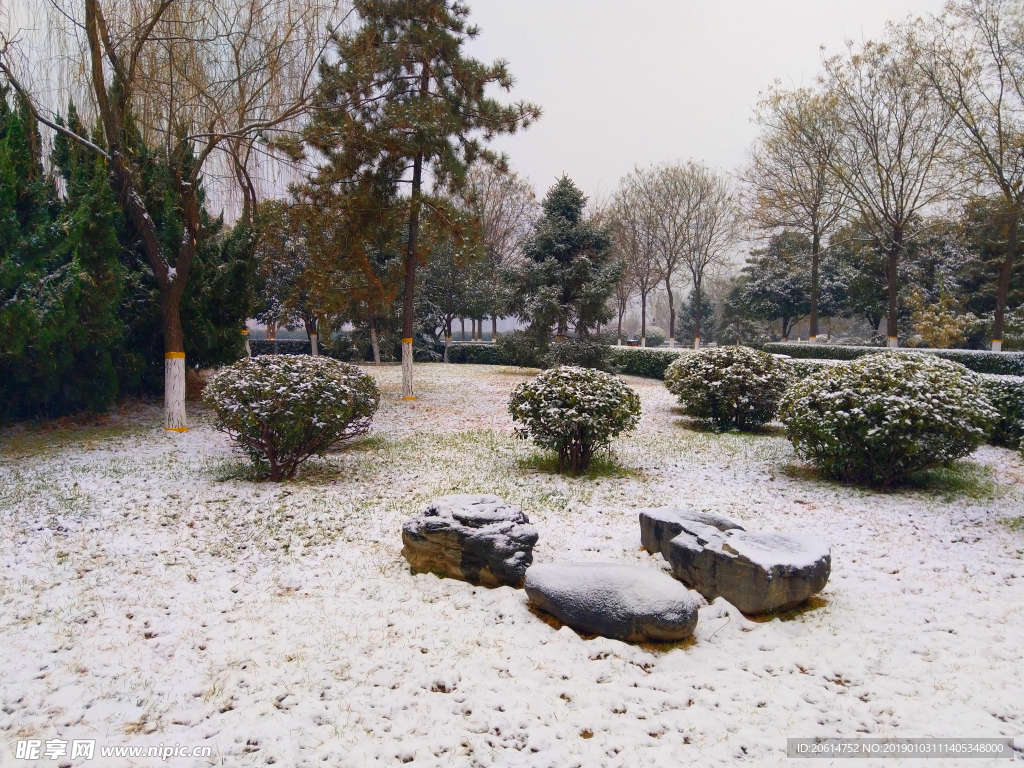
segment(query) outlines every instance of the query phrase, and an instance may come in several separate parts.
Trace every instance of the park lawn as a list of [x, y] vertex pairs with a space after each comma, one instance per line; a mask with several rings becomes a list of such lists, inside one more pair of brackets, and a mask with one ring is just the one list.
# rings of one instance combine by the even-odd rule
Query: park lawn
[[[951, 471], [936, 472], [913, 487], [883, 494], [821, 480], [799, 463], [778, 431], [752, 435], [698, 433], [681, 417], [661, 382], [627, 377], [643, 398], [642, 426], [598, 461], [590, 478], [552, 475], [549, 459], [513, 435], [506, 405], [510, 390], [532, 373], [512, 368], [416, 365], [417, 402], [401, 402], [399, 367], [368, 368], [383, 389], [382, 405], [369, 435], [306, 466], [297, 481], [276, 485], [257, 481], [205, 412], [193, 406], [188, 434], [165, 436], [153, 404], [131, 403], [103, 422], [0, 431], [0, 743], [27, 738], [96, 739], [98, 745], [210, 745], [214, 759], [108, 760], [103, 768], [130, 765], [431, 766], [579, 766], [764, 765], [785, 763], [786, 736], [1018, 736], [1024, 733], [1024, 529], [1024, 465], [1019, 454], [987, 446]], [[667, 567], [640, 549], [636, 509], [672, 504], [727, 515], [750, 529], [809, 532], [833, 544], [833, 577], [813, 609], [766, 621], [749, 621], [721, 599], [702, 607], [694, 642], [675, 648], [640, 647], [604, 639], [586, 639], [531, 614], [522, 590], [481, 588], [431, 575], [412, 576], [401, 554], [400, 524], [435, 495], [491, 491], [522, 507], [541, 533], [534, 561], [608, 561]]]

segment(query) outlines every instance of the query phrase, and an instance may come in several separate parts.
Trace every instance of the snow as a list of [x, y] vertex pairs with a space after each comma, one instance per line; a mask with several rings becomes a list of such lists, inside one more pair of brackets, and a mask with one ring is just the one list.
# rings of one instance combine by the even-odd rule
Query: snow
[[[1010, 736], [1024, 735], [1024, 534], [1003, 522], [1024, 515], [1024, 464], [1018, 454], [986, 446], [975, 453], [970, 487], [879, 493], [816, 480], [795, 458], [788, 442], [778, 435], [713, 435], [689, 430], [661, 382], [629, 378], [645, 406], [639, 429], [613, 442], [623, 471], [592, 480], [558, 477], [536, 469], [536, 449], [513, 436], [506, 398], [525, 375], [510, 368], [417, 365], [417, 401], [401, 403], [399, 367], [368, 368], [383, 388], [382, 404], [368, 437], [305, 467], [298, 483], [250, 483], [245, 464], [193, 405], [190, 432], [165, 439], [157, 406], [136, 405], [97, 425], [7, 430], [0, 437], [0, 744], [23, 738], [95, 738], [99, 744], [210, 744], [216, 765], [338, 766], [635, 766], [784, 764], [786, 736]], [[664, 561], [639, 550], [638, 508], [673, 505], [730, 517], [749, 529], [810, 534], [832, 545], [832, 575], [821, 607], [788, 621], [750, 622], [721, 599], [701, 607], [694, 645], [664, 652], [554, 629], [529, 612], [524, 592], [411, 575], [401, 556], [400, 525], [433, 498], [449, 493], [493, 493], [522, 508], [540, 532], [534, 562], [617, 562], [665, 570]], [[177, 758], [168, 762], [109, 759], [103, 768], [142, 765], [208, 766], [212, 761]]]
[[718, 551], [726, 551], [743, 557], [767, 570], [775, 566], [786, 566], [799, 569], [810, 567], [830, 555], [830, 549], [828, 544], [813, 536], [805, 534], [781, 533], [731, 530], [717, 536]]

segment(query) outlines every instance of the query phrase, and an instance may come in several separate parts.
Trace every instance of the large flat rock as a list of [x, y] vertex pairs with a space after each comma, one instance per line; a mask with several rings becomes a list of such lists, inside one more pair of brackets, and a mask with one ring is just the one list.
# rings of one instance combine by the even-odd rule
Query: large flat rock
[[642, 546], [651, 554], [661, 553], [667, 561], [669, 541], [683, 532], [685, 524], [694, 523], [713, 527], [723, 532], [729, 530], [743, 530], [742, 526], [727, 518], [709, 513], [698, 512], [683, 508], [664, 507], [639, 510]]
[[525, 590], [531, 602], [560, 621], [579, 631], [620, 640], [665, 642], [685, 639], [692, 634], [697, 623], [698, 598], [680, 583], [663, 572], [652, 568], [614, 563], [534, 564], [526, 573]]
[[690, 522], [684, 524], [682, 531], [668, 542], [667, 555], [674, 576], [700, 593], [710, 602], [720, 595], [746, 614], [757, 614], [789, 609], [800, 604], [826, 586], [831, 570], [831, 554], [829, 545], [808, 534], [757, 532], [734, 529], [723, 531], [708, 525]]
[[430, 572], [484, 586], [521, 586], [527, 569], [532, 564], [532, 549], [538, 538], [538, 533], [522, 510], [493, 495], [452, 495], [437, 498], [430, 502], [421, 515], [406, 521], [402, 528], [403, 548], [402, 553], [411, 566], [413, 573]]

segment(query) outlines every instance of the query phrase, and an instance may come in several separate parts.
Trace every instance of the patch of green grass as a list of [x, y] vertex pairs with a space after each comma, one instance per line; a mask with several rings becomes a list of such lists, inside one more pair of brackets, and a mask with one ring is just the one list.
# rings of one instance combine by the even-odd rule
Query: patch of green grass
[[782, 611], [772, 611], [764, 614], [753, 616], [747, 616], [751, 620], [760, 623], [765, 623], [777, 619], [784, 622], [793, 621], [804, 614], [827, 607], [828, 603], [827, 600], [819, 596], [812, 596], [794, 608]]
[[522, 469], [548, 474], [564, 474], [565, 476], [590, 480], [601, 478], [639, 478], [643, 475], [638, 469], [624, 465], [616, 454], [609, 452], [602, 452], [593, 458], [586, 472], [574, 475], [567, 472], [559, 473], [557, 455], [552, 452], [537, 452], [528, 456], [517, 459], [517, 465]]
[[1001, 521], [1012, 531], [1019, 531], [1024, 530], [1024, 515], [1011, 518], [1005, 518]]
[[940, 467], [916, 473], [905, 479], [894, 483], [887, 489], [858, 486], [824, 476], [813, 465], [792, 463], [782, 465], [781, 473], [792, 479], [839, 485], [845, 488], [860, 488], [864, 493], [898, 494], [902, 492], [917, 492], [938, 497], [947, 502], [958, 498], [991, 499], [998, 495], [999, 490], [991, 468], [968, 460], [956, 462], [947, 467]]

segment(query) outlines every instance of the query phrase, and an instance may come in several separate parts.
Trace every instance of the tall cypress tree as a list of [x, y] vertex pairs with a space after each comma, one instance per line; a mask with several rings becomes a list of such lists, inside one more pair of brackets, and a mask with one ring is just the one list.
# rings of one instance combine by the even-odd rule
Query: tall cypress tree
[[337, 64], [322, 64], [322, 99], [304, 139], [328, 159], [312, 183], [321, 188], [366, 183], [384, 173], [409, 189], [404, 275], [402, 349], [403, 399], [413, 399], [412, 372], [416, 266], [424, 257], [418, 246], [421, 213], [425, 212], [445, 221], [447, 206], [441, 199], [424, 195], [424, 176], [429, 175], [438, 187], [460, 187], [470, 164], [479, 159], [503, 167], [504, 161], [484, 146], [496, 135], [515, 132], [540, 116], [540, 108], [523, 102], [506, 106], [484, 94], [491, 83], [509, 91], [513, 81], [503, 60], [489, 65], [463, 55], [463, 44], [478, 35], [478, 29], [468, 23], [469, 7], [453, 0], [355, 0], [354, 7], [361, 23], [353, 33], [333, 36]]

